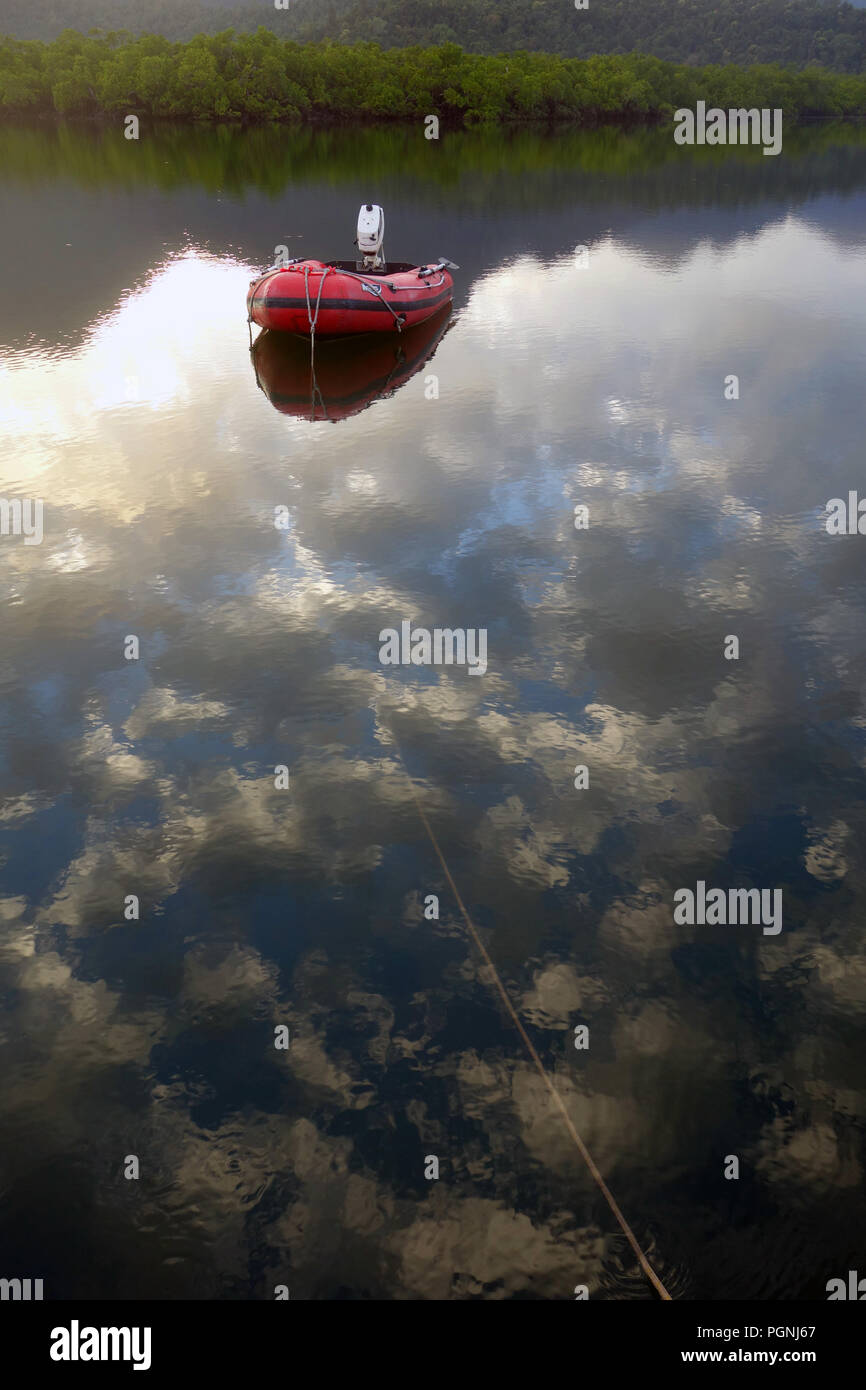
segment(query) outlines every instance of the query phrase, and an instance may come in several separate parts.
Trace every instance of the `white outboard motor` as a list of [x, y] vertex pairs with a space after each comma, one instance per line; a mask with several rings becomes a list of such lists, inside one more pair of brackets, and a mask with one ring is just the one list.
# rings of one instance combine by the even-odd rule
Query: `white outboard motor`
[[368, 204], [362, 206], [359, 212], [357, 225], [356, 244], [362, 256], [362, 266], [366, 269], [382, 269], [386, 264], [383, 251], [384, 229], [384, 211], [379, 205]]

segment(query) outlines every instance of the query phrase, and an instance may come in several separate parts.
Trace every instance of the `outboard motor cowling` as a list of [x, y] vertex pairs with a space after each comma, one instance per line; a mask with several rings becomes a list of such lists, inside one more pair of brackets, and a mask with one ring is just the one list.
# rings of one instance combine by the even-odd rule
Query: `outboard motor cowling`
[[356, 238], [356, 244], [361, 254], [363, 267], [367, 269], [385, 268], [385, 261], [383, 249], [384, 231], [384, 211], [380, 206], [371, 204], [362, 205], [358, 216]]

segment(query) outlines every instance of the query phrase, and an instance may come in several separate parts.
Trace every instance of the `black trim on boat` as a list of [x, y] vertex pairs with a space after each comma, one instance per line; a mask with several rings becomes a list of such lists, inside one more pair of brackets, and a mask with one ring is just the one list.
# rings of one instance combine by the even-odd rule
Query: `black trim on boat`
[[[422, 297], [410, 301], [382, 300], [377, 296], [371, 296], [361, 299], [332, 299], [322, 298], [319, 304], [320, 310], [367, 310], [383, 312], [410, 312], [440, 304], [453, 297], [453, 289], [449, 288], [432, 297]], [[297, 309], [307, 311], [308, 307], [305, 298], [264, 295], [266, 296], [254, 296], [251, 302], [251, 308], [278, 309]]]

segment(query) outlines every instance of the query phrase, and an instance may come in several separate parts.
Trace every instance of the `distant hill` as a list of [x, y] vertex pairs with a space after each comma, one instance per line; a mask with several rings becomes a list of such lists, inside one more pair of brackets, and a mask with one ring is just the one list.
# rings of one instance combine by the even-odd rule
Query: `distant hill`
[[455, 42], [473, 53], [492, 53], [522, 49], [577, 57], [637, 51], [672, 61], [694, 64], [779, 62], [799, 66], [816, 62], [840, 72], [866, 72], [866, 0], [854, 0], [854, 5], [838, 0], [589, 0], [588, 10], [576, 10], [569, 0], [289, 0], [288, 10], [278, 10], [264, 0], [0, 0], [0, 32], [21, 38], [54, 39], [64, 28], [126, 30], [136, 34], [150, 32], [185, 40], [201, 32], [211, 34], [230, 27], [245, 32], [262, 25], [285, 37], [306, 41], [329, 38], [342, 43], [372, 41], [389, 48]]

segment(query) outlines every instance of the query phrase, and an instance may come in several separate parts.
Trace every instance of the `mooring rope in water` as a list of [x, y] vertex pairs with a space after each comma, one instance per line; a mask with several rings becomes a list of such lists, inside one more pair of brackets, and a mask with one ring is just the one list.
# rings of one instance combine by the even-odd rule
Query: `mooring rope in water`
[[420, 818], [429, 837], [473, 942], [489, 969], [500, 996], [511, 1019], [520, 1035], [532, 1061], [561, 1114], [570, 1135], [634, 1253], [644, 1273], [662, 1300], [673, 1301], [671, 1296], [654, 1270], [569, 1115], [563, 1100], [549, 1076], [507, 993], [497, 970], [466, 908], [447, 863], [426, 815], [394, 732], [390, 730]]
[[321, 404], [323, 420], [328, 420], [329, 418], [326, 402], [317, 381], [313, 356], [311, 348], [311, 422], [315, 422], [316, 418], [317, 400]]

